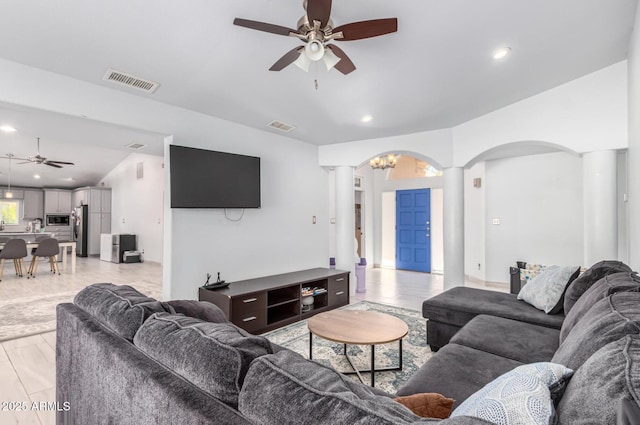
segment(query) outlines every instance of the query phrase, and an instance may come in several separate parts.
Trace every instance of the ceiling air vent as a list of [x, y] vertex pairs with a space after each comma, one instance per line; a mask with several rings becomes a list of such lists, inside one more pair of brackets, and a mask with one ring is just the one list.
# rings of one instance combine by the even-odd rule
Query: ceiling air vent
[[159, 87], [159, 83], [134, 76], [133, 75], [111, 69], [108, 69], [104, 76], [103, 75], [103, 80], [107, 81], [111, 81], [116, 83], [137, 89], [148, 93], [152, 93]]
[[144, 147], [146, 147], [146, 145], [144, 144], [134, 143], [132, 143], [125, 146], [131, 149], [136, 149], [134, 150], [140, 149]]
[[265, 126], [284, 132], [289, 132], [295, 129], [296, 127], [277, 120], [274, 120], [269, 123]]

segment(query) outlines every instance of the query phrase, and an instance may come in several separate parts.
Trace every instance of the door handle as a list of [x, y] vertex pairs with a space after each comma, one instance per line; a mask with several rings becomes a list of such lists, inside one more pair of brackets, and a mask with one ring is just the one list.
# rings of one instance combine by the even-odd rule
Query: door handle
[[249, 299], [245, 299], [244, 298], [243, 303], [249, 303], [257, 301], [257, 298], [250, 298]]

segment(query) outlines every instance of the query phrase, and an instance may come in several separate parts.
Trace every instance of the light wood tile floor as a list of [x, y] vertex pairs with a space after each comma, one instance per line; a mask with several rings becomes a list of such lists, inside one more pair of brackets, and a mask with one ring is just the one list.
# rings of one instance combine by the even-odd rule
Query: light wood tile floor
[[[46, 403], [55, 402], [55, 331], [7, 341], [0, 342], [0, 404], [0, 425], [26, 424], [45, 425], [55, 424], [55, 411], [47, 409]], [[89, 284], [99, 282], [111, 282], [117, 284], [126, 284], [133, 281], [156, 282], [160, 290], [162, 274], [160, 265], [151, 263], [135, 264], [115, 264], [103, 262], [94, 258], [85, 259], [78, 258], [77, 274], [64, 273], [60, 276], [47, 277], [45, 272], [36, 279], [31, 287], [8, 273], [0, 284], [0, 299], [19, 298], [45, 288], [57, 287], [61, 290], [79, 290]], [[440, 275], [382, 269], [368, 269], [367, 274], [366, 292], [356, 294], [352, 299], [352, 303], [364, 300], [388, 304], [420, 311], [422, 301], [443, 292], [443, 281]], [[486, 284], [467, 281], [464, 285], [508, 292], [508, 284]], [[15, 402], [27, 408], [23, 411], [6, 409], [5, 402]]]

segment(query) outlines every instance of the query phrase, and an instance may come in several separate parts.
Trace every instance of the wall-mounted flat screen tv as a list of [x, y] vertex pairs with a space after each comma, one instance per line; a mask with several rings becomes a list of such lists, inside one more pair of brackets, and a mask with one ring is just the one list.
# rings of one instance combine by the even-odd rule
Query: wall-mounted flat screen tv
[[260, 157], [255, 157], [200, 149], [175, 145], [170, 145], [170, 164], [171, 208], [261, 208], [260, 171]]

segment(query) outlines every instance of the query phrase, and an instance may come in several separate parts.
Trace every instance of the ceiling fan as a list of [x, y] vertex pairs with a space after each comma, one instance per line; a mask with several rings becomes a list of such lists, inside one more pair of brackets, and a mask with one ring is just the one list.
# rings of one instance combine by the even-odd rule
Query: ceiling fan
[[16, 159], [26, 161], [18, 164], [30, 163], [29, 162], [38, 164], [42, 164], [57, 168], [63, 168], [62, 165], [75, 165], [71, 162], [59, 161], [50, 160], [40, 154], [39, 151], [40, 138], [37, 138], [37, 151], [36, 155], [25, 158], [14, 158]]
[[330, 17], [332, 0], [304, 0], [303, 5], [307, 13], [299, 19], [297, 25], [297, 30], [272, 24], [238, 18], [233, 21], [234, 25], [280, 35], [295, 37], [303, 41], [305, 45], [296, 47], [288, 52], [272, 65], [269, 71], [280, 71], [292, 63], [307, 71], [311, 62], [323, 60], [328, 70], [334, 67], [340, 72], [346, 75], [354, 71], [356, 67], [343, 50], [336, 46], [328, 43], [332, 41], [350, 41], [374, 37], [392, 33], [397, 31], [397, 18], [387, 18], [355, 22], [335, 27]]

